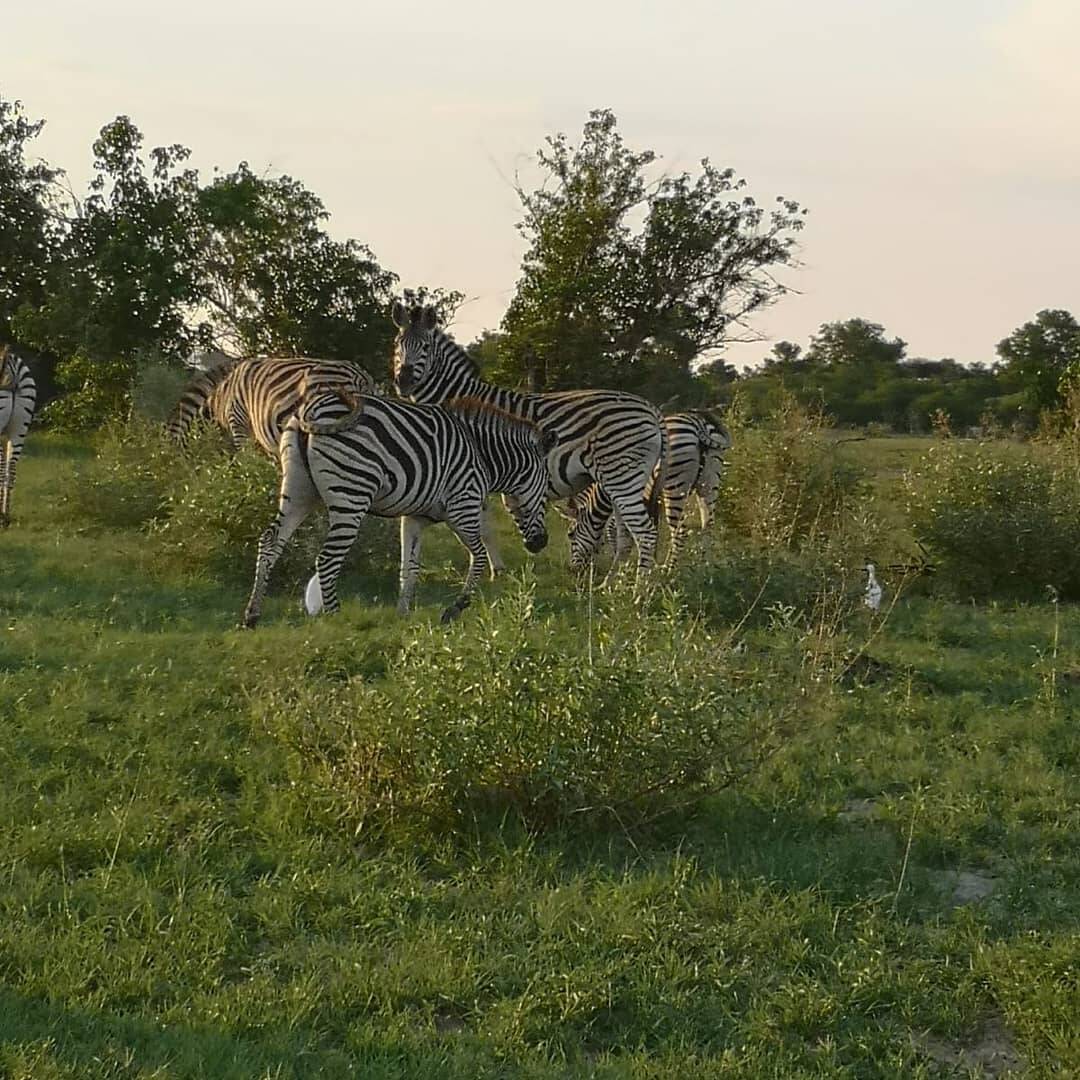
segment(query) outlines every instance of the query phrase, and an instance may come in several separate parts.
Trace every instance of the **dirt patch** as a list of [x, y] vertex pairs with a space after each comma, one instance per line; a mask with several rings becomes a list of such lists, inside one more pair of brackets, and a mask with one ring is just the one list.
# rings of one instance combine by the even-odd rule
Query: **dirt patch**
[[1015, 1047], [1012, 1035], [1000, 1017], [993, 1017], [986, 1021], [973, 1038], [968, 1039], [948, 1040], [927, 1034], [912, 1037], [914, 1046], [938, 1065], [979, 1070], [983, 1076], [991, 1078], [1004, 1077], [1015, 1071], [1026, 1069], [1027, 1062]]
[[837, 820], [844, 822], [868, 822], [879, 818], [881, 814], [881, 809], [877, 800], [873, 798], [848, 799], [837, 815]]
[[1000, 879], [971, 871], [933, 871], [929, 874], [942, 894], [947, 896], [947, 907], [952, 908], [982, 902], [994, 894], [999, 887]]

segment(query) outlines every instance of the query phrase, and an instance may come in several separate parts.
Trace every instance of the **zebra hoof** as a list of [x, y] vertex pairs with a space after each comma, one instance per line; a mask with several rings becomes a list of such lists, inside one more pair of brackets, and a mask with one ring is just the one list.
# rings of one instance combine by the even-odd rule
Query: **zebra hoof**
[[0, 528], [8, 528], [10, 525], [10, 518], [6, 513], [0, 516]]
[[470, 601], [468, 597], [462, 597], [443, 611], [440, 620], [441, 624], [446, 625], [457, 619], [465, 608], [469, 606]]

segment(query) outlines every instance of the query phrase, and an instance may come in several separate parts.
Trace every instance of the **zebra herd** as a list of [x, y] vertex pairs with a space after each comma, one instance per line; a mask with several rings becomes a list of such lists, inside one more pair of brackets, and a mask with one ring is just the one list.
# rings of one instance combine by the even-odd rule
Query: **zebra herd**
[[[469, 552], [470, 564], [462, 592], [442, 614], [444, 623], [462, 613], [485, 570], [494, 576], [503, 566], [484, 505], [489, 495], [500, 494], [530, 553], [546, 547], [545, 507], [550, 498], [566, 503], [572, 564], [578, 570], [594, 557], [606, 535], [614, 534], [616, 564], [636, 546], [639, 575], [654, 565], [661, 505], [671, 533], [670, 561], [681, 553], [690, 498], [699, 498], [703, 527], [710, 521], [730, 437], [723, 423], [707, 412], [665, 415], [643, 398], [622, 391], [592, 390], [526, 394], [484, 381], [469, 355], [439, 326], [434, 309], [393, 304], [392, 318], [397, 329], [392, 370], [396, 398], [379, 394], [372, 378], [354, 364], [304, 358], [255, 357], [223, 362], [197, 375], [182, 395], [166, 427], [171, 438], [183, 447], [195, 420], [203, 416], [224, 430], [234, 448], [247, 439], [278, 460], [281, 476], [277, 516], [259, 539], [254, 582], [242, 623], [251, 628], [258, 622], [269, 574], [295, 530], [320, 502], [326, 509], [329, 527], [304, 596], [308, 614], [338, 610], [337, 579], [366, 514], [401, 519], [400, 614], [409, 611], [419, 573], [421, 534], [433, 522], [446, 522]], [[7, 350], [0, 354], [0, 433], [5, 439], [0, 516], [6, 525], [15, 466], [34, 406], [34, 386], [24, 363]]]

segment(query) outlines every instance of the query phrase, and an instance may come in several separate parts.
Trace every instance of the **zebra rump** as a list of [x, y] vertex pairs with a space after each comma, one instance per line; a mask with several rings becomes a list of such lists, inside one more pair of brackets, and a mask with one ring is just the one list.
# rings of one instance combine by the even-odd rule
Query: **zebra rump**
[[27, 364], [7, 345], [0, 348], [0, 527], [7, 527], [10, 521], [11, 501], [17, 466], [37, 402], [37, 389]]

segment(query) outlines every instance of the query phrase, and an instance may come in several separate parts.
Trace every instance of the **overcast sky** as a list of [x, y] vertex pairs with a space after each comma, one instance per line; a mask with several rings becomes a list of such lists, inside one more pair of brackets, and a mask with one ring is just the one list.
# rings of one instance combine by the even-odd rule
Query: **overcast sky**
[[[799, 269], [786, 278], [799, 291], [760, 316], [754, 326], [772, 340], [806, 341], [822, 322], [859, 315], [906, 339], [911, 355], [991, 361], [996, 342], [1043, 307], [1080, 307], [1080, 0], [676, 0], [550, 0], [529, 5], [502, 0], [399, 4], [328, 0], [281, 4], [268, 0], [96, 0], [38, 0], [5, 6], [0, 92], [49, 122], [37, 150], [82, 185], [89, 173], [90, 143], [99, 128], [119, 112], [131, 115], [150, 145], [183, 142], [203, 170], [247, 160], [257, 169], [291, 173], [320, 195], [331, 213], [330, 232], [362, 240], [407, 285], [426, 283], [458, 288], [469, 296], [453, 330], [463, 342], [498, 323], [514, 288], [522, 252], [512, 175], [528, 175], [535, 150], [550, 131], [578, 134], [590, 108], [611, 107], [630, 146], [658, 150], [664, 170], [690, 169], [704, 156], [745, 176], [757, 196], [789, 195], [810, 208]], [[732, 347], [728, 358], [741, 365], [767, 353], [769, 345]]]

